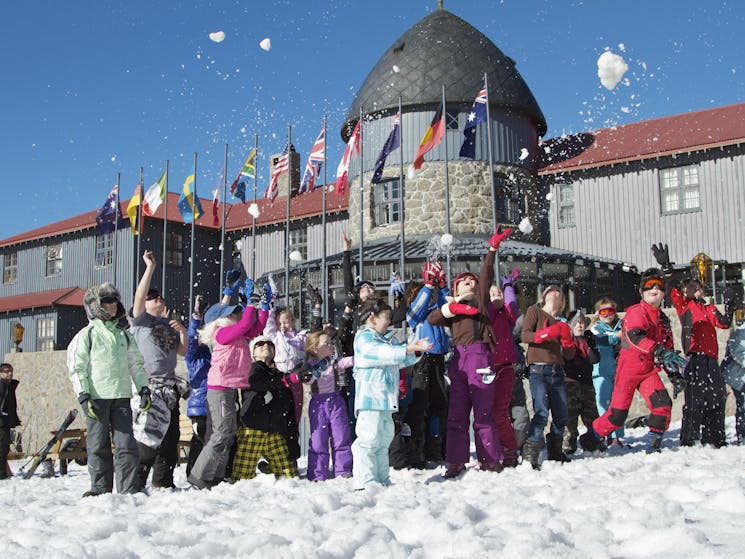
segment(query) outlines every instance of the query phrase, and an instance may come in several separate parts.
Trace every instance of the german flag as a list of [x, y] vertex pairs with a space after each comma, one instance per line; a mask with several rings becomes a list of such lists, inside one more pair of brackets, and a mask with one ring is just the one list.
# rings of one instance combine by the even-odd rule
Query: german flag
[[430, 125], [423, 136], [416, 154], [413, 165], [416, 170], [420, 169], [423, 163], [424, 155], [441, 142], [443, 138], [445, 130], [444, 117], [443, 119], [444, 108], [442, 102], [436, 112]]

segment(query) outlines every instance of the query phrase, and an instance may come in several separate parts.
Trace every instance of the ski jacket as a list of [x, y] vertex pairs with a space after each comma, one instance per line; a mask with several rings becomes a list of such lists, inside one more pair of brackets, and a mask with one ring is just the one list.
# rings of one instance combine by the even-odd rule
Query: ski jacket
[[613, 327], [604, 322], [600, 321], [593, 325], [590, 330], [594, 333], [596, 345], [600, 358], [593, 368], [593, 377], [614, 378], [616, 373], [617, 355], [618, 350], [621, 340], [621, 320], [618, 320]]
[[0, 427], [5, 428], [12, 428], [21, 425], [20, 419], [17, 414], [17, 410], [16, 389], [19, 383], [18, 379], [12, 379], [8, 381], [4, 380], [0, 381]]
[[546, 312], [537, 304], [529, 307], [524, 316], [521, 334], [521, 341], [528, 344], [526, 359], [528, 365], [538, 363], [563, 365], [565, 361], [573, 358], [576, 351], [576, 347], [563, 348], [559, 339], [548, 339], [540, 343], [535, 343], [535, 332], [560, 321]]
[[494, 264], [496, 252], [489, 250], [485, 257], [480, 270], [478, 283], [476, 287], [474, 301], [463, 302], [479, 309], [480, 313], [472, 316], [458, 315], [451, 317], [443, 316], [442, 307], [432, 311], [428, 316], [427, 321], [432, 325], [447, 327], [451, 328], [454, 346], [463, 346], [478, 342], [483, 342], [491, 352], [495, 351], [496, 345], [489, 318], [488, 307], [490, 305], [489, 288], [494, 279]]
[[566, 361], [564, 369], [566, 378], [571, 381], [576, 381], [582, 384], [588, 385], [592, 385], [592, 381], [593, 365], [599, 362], [600, 357], [593, 338], [592, 344], [590, 344], [585, 336], [574, 336], [576, 351], [574, 357]]
[[202, 320], [191, 317], [187, 333], [187, 351], [185, 358], [191, 390], [187, 405], [187, 417], [207, 416], [206, 398], [208, 373], [211, 365], [211, 353], [208, 346], [199, 343], [197, 331], [202, 325]]
[[406, 312], [407, 321], [412, 330], [411, 340], [427, 338], [434, 346], [426, 353], [443, 355], [449, 352], [450, 339], [444, 327], [430, 324], [427, 320], [429, 313], [439, 308], [448, 302], [447, 297], [449, 293], [448, 287], [438, 289], [437, 299], [433, 301], [434, 289], [424, 285], [420, 290]]
[[132, 383], [134, 383], [138, 394], [142, 387], [148, 385], [148, 378], [145, 372], [143, 358], [134, 339], [114, 321], [105, 321], [94, 319], [74, 336], [67, 350], [67, 364], [70, 378], [76, 394], [87, 393], [93, 399], [115, 399], [132, 397]]
[[745, 323], [732, 331], [728, 340], [726, 348], [726, 353], [721, 368], [724, 381], [735, 390], [742, 391], [745, 387]]
[[625, 354], [636, 355], [639, 361], [649, 368], [660, 369], [656, 367], [653, 352], [659, 344], [667, 349], [673, 349], [673, 339], [670, 321], [661, 309], [652, 306], [642, 300], [641, 302], [628, 308], [622, 323], [622, 335], [620, 357]]
[[718, 345], [716, 333], [716, 328], [725, 329], [730, 327], [730, 320], [720, 313], [714, 305], [706, 304], [702, 301], [686, 298], [680, 290], [674, 287], [670, 291], [670, 296], [681, 323], [681, 344], [685, 354], [694, 353], [702, 353], [718, 360]]
[[275, 355], [274, 359], [276, 367], [281, 371], [285, 373], [289, 372], [303, 361], [305, 344], [308, 332], [307, 330], [294, 330], [284, 333], [279, 330], [277, 323], [277, 309], [276, 307], [269, 312], [267, 321], [263, 333], [272, 340], [275, 346]]
[[257, 310], [249, 305], [243, 312], [241, 319], [237, 323], [223, 327], [216, 331], [207, 382], [208, 388], [217, 389], [242, 389], [248, 387], [248, 378], [252, 361], [249, 340], [261, 334], [265, 328], [268, 316], [268, 310]]
[[421, 358], [413, 354], [406, 354], [406, 347], [393, 337], [394, 332], [390, 330], [384, 335], [366, 325], [359, 330], [355, 337], [354, 348], [355, 412], [362, 410], [393, 411], [398, 411], [399, 395], [399, 369], [410, 366], [417, 362]]
[[519, 308], [514, 288], [511, 284], [505, 284], [503, 289], [504, 299], [498, 306], [491, 301], [488, 306], [488, 314], [495, 340], [495, 349], [493, 353], [494, 359], [494, 364], [514, 363], [516, 358], [515, 351], [515, 346], [512, 332], [519, 314]]

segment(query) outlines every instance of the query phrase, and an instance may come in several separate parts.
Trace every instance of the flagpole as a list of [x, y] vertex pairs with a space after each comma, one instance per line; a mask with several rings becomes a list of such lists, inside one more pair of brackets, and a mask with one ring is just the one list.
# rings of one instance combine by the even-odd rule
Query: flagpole
[[195, 248], [194, 244], [195, 240], [195, 222], [197, 218], [196, 214], [197, 210], [197, 151], [194, 154], [194, 171], [193, 190], [192, 194], [193, 198], [192, 208], [191, 234], [190, 249], [190, 275], [189, 298], [188, 306], [189, 310], [188, 316], [191, 317], [193, 310], [193, 304], [194, 296], [193, 292], [194, 284], [194, 270]]
[[[251, 247], [250, 270], [250, 278], [254, 279], [255, 275], [256, 255], [256, 217], [252, 215], [252, 234]], [[258, 134], [255, 134], [254, 153], [254, 170], [253, 193], [253, 203], [257, 204], [257, 178], [258, 170], [257, 172], [258, 164]]]
[[227, 180], [228, 158], [228, 143], [225, 144], [224, 163], [223, 186], [222, 210], [220, 252], [220, 268], [219, 285], [221, 285], [224, 277], [224, 265], [225, 257], [224, 259], [225, 245], [225, 218], [226, 208]]
[[165, 287], [166, 283], [166, 264], [167, 242], [167, 232], [168, 198], [168, 186], [169, 164], [169, 160], [166, 160], [165, 171], [166, 176], [165, 183], [164, 217], [163, 230], [163, 244], [162, 267], [161, 297], [166, 297]]
[[324, 115], [323, 121], [324, 137], [324, 155], [323, 164], [324, 174], [322, 190], [322, 249], [321, 268], [322, 282], [321, 291], [323, 294], [323, 321], [327, 320], [329, 315], [328, 312], [328, 285], [327, 264], [326, 260], [327, 256], [327, 249], [326, 245], [327, 241], [326, 225], [327, 213], [326, 215], [327, 193], [327, 145], [326, 141], [327, 127], [327, 115]]
[[290, 260], [289, 256], [290, 242], [290, 212], [291, 190], [291, 181], [292, 175], [290, 150], [291, 144], [291, 125], [288, 125], [287, 146], [286, 145], [287, 155], [287, 162], [288, 168], [287, 177], [288, 181], [287, 190], [286, 213], [285, 244], [285, 279], [284, 283], [285, 295], [285, 307], [289, 309], [289, 276]]
[[[450, 205], [449, 176], [448, 163], [447, 136], [446, 129], [444, 132], [444, 163], [445, 191], [446, 233], [451, 236]], [[451, 245], [448, 245], [446, 252], [446, 272], [448, 285], [450, 285], [451, 277]], [[446, 107], [445, 85], [442, 83], [442, 118], [445, 119], [447, 114]]]
[[[489, 173], [491, 190], [492, 222], [492, 232], [495, 232], [497, 228], [496, 199], [496, 187], [494, 173], [493, 151], [492, 140], [489, 98], [488, 77], [487, 72], [484, 72], [484, 85], [486, 93], [486, 115], [487, 133], [489, 164]], [[495, 277], [499, 278], [499, 250], [495, 255], [494, 270], [495, 268]]]
[[[404, 176], [403, 149], [404, 144], [403, 139], [403, 128], [402, 124], [403, 120], [402, 109], [402, 96], [399, 95], [398, 104], [399, 126], [399, 183], [401, 196], [400, 221], [400, 268], [401, 280], [405, 282], [405, 199]], [[403, 320], [404, 334], [406, 330], [406, 321]]]
[[120, 179], [121, 172], [117, 174], [115, 201], [115, 224], [113, 244], [113, 257], [112, 261], [113, 267], [113, 282], [116, 286], [117, 268], [118, 232], [120, 208], [120, 199], [119, 195]]
[[136, 226], [138, 231], [136, 247], [136, 253], [135, 258], [136, 264], [135, 285], [139, 282], [140, 268], [141, 248], [142, 226], [142, 207], [144, 203], [144, 198], [143, 167], [140, 167], [140, 176], [139, 180], [140, 186], [140, 202], [137, 208], [137, 221]]
[[359, 143], [359, 165], [360, 187], [360, 202], [359, 200], [360, 209], [359, 240], [358, 271], [359, 279], [362, 280], [364, 267], [363, 256], [364, 234], [364, 197], [363, 174], [363, 125], [362, 121], [363, 117], [363, 106], [360, 107], [359, 122], [360, 126]]

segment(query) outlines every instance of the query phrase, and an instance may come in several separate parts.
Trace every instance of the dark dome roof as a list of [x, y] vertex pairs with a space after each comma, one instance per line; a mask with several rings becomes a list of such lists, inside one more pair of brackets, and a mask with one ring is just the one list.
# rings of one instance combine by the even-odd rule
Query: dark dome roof
[[[533, 120], [540, 136], [545, 135], [547, 128], [545, 118], [532, 93], [515, 67], [514, 61], [508, 57], [483, 34], [464, 20], [443, 9], [438, 9], [417, 23], [400, 37], [382, 56], [365, 80], [348, 112], [346, 121], [342, 128], [342, 138], [346, 141], [351, 133], [351, 127], [359, 118], [360, 106], [367, 113], [384, 113], [397, 110], [399, 94], [405, 106], [439, 104], [442, 96], [442, 83], [446, 86], [447, 102], [470, 107], [483, 84], [483, 72], [488, 75], [490, 105], [510, 109], [527, 114]], [[393, 70], [394, 65], [400, 68], [400, 73]]]

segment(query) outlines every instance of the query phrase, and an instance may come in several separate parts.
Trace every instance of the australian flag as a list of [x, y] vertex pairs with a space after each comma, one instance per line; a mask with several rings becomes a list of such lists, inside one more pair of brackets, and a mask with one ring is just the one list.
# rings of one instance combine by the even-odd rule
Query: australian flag
[[121, 220], [121, 211], [119, 206], [118, 185], [115, 185], [106, 200], [104, 204], [96, 215], [96, 219], [98, 230], [102, 235], [106, 234], [113, 233], [117, 227], [118, 220]]
[[325, 158], [325, 128], [322, 129], [311, 150], [306, 166], [299, 190], [299, 193], [304, 193], [312, 191], [315, 187], [316, 182], [320, 172], [321, 166], [324, 162]]
[[379, 183], [382, 177], [383, 172], [386, 160], [389, 154], [400, 147], [401, 138], [400, 131], [400, 115], [397, 114], [394, 121], [394, 126], [381, 151], [376, 161], [374, 172], [371, 182], [375, 184]]
[[477, 125], [486, 121], [487, 113], [487, 90], [485, 84], [478, 94], [475, 100], [470, 113], [467, 118], [467, 122], [464, 131], [464, 140], [459, 153], [460, 157], [475, 159], [475, 137]]

